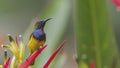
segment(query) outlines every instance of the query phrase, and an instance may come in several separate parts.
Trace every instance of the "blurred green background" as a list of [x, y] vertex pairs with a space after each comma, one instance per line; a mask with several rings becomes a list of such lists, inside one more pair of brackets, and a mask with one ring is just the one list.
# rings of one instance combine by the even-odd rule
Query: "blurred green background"
[[[74, 32], [76, 32], [73, 30], [76, 30], [73, 25], [76, 23], [73, 21], [74, 11], [78, 8], [80, 8], [79, 6], [76, 8], [74, 5], [76, 3], [72, 0], [0, 0], [0, 34], [4, 39], [5, 37], [5, 40], [8, 44], [7, 38], [7, 34], [10, 34], [14, 36], [21, 34], [23, 35], [25, 44], [26, 44], [30, 34], [32, 32], [34, 23], [38, 20], [43, 19], [50, 18], [54, 18], [46, 25], [45, 30], [47, 34], [47, 42], [46, 42], [49, 46], [48, 50], [45, 51], [40, 58], [42, 58], [46, 57], [44, 60], [38, 61], [37, 61], [38, 63], [32, 68], [37, 68], [38, 65], [42, 66], [43, 63], [44, 63], [60, 42], [65, 39], [67, 40], [67, 42], [62, 52], [64, 56], [60, 57], [58, 57], [58, 56], [62, 56], [58, 54], [57, 59], [56, 58], [51, 66], [51, 68], [59, 68], [55, 66], [61, 65], [60, 68], [78, 68], [77, 62], [75, 60], [75, 56], [77, 55], [75, 45], [75, 41], [76, 41], [74, 36], [75, 36]], [[120, 30], [119, 32], [120, 26], [119, 28], [120, 24], [120, 12], [116, 11], [116, 7], [112, 4], [110, 0], [105, 0], [105, 2], [107, 9], [108, 15], [110, 19], [110, 20], [109, 24], [113, 24], [112, 25], [113, 34], [115, 35], [115, 39], [117, 46], [115, 44], [115, 47], [120, 48], [119, 46], [120, 44]], [[2, 59], [3, 57], [2, 52], [3, 54], [3, 49], [0, 49], [0, 64], [3, 64]], [[61, 63], [64, 61], [65, 61], [63, 64]], [[9, 55], [11, 55], [9, 51]], [[82, 0], [80, 0], [80, 1], [82, 2]], [[79, 1], [79, 0], [75, 0], [78, 1]], [[56, 64], [54, 63], [57, 62]], [[104, 0], [100, 0], [102, 1]], [[39, 59], [38, 57], [37, 59]], [[44, 61], [42, 62], [40, 61]], [[86, 1], [88, 0], [85, 0]], [[59, 62], [60, 61], [62, 62]], [[56, 65], [57, 64], [59, 65]], [[84, 3], [84, 1], [83, 2]]]

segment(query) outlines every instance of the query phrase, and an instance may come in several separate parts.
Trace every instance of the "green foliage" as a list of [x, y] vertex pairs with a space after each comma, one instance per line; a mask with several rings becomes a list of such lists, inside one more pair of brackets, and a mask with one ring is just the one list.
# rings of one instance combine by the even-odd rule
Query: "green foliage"
[[[74, 16], [75, 29], [76, 43], [77, 48], [78, 60], [79, 68], [80, 68], [80, 61], [82, 61], [88, 64], [87, 65], [91, 64], [90, 63], [90, 61], [94, 60], [95, 62], [96, 68], [105, 68], [103, 67], [111, 68], [113, 64], [114, 60], [115, 61], [117, 66], [119, 66], [117, 63], [118, 61], [119, 63], [117, 50], [115, 42], [114, 37], [110, 23], [106, 6], [105, 1], [106, 0], [76, 0], [74, 4], [75, 9]], [[114, 66], [113, 68], [115, 68]], [[116, 67], [118, 68], [120, 67]]]

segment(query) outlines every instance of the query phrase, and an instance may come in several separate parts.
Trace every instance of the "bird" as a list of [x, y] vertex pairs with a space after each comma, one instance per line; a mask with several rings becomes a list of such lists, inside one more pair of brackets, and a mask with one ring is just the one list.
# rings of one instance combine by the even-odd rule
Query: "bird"
[[[42, 47], [46, 41], [46, 34], [44, 30], [44, 29], [46, 22], [50, 20], [52, 18], [49, 18], [45, 20], [40, 20], [35, 23], [33, 32], [31, 33], [28, 43], [27, 47], [28, 45], [28, 49], [30, 53], [30, 57], [38, 48], [39, 50], [41, 46]], [[34, 60], [33, 63], [31, 65], [35, 64], [34, 63]]]

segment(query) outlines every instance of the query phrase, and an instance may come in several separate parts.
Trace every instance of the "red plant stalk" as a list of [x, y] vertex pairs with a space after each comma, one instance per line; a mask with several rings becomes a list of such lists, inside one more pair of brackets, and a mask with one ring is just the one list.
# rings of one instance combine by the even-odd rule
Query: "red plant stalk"
[[64, 45], [66, 41], [64, 40], [59, 46], [52, 54], [48, 60], [43, 67], [44, 68], [48, 68], [49, 65], [57, 54]]
[[8, 68], [9, 66], [10, 61], [10, 57], [9, 57], [4, 65], [4, 68]]
[[36, 58], [46, 47], [48, 45], [44, 45], [43, 47], [38, 50], [26, 59], [23, 63], [18, 66], [18, 68], [28, 68], [29, 65], [30, 67], [30, 65]]

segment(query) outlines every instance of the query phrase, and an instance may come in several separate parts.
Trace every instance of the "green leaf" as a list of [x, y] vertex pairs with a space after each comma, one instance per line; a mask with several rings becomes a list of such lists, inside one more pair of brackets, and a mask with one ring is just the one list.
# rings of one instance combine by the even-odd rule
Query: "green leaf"
[[[105, 0], [90, 0], [92, 1], [84, 0], [76, 0], [74, 4], [75, 9], [74, 16], [75, 29], [76, 41], [77, 50], [78, 58], [78, 63], [80, 68], [80, 61], [84, 61], [89, 65], [91, 60], [94, 60], [95, 62], [96, 68], [105, 68], [103, 67], [111, 68], [114, 57], [116, 57], [117, 61], [116, 62], [120, 61], [118, 60], [118, 56], [115, 40], [112, 29], [107, 10]], [[87, 56], [86, 57], [86, 58], [83, 57]]]

